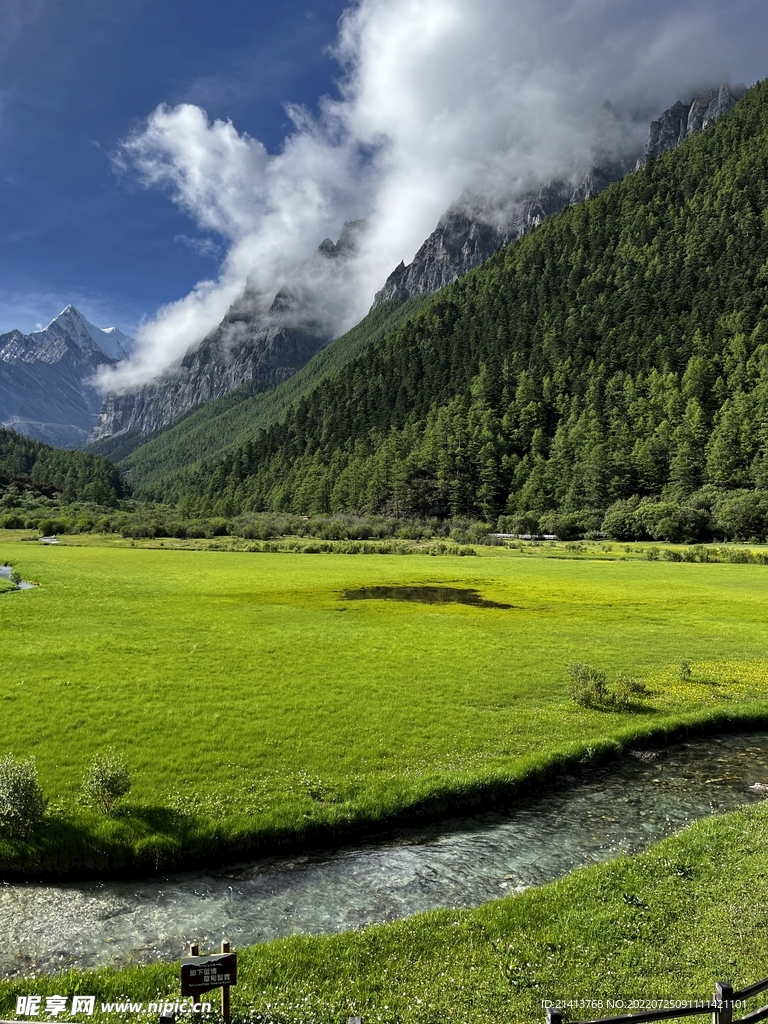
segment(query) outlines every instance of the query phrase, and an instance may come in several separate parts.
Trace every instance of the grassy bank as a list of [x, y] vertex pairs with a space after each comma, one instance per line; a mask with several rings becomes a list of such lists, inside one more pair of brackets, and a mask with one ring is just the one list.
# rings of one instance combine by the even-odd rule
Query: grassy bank
[[[728, 980], [741, 987], [768, 975], [768, 932], [765, 927], [768, 885], [768, 806], [761, 804], [726, 816], [704, 820], [640, 854], [577, 871], [562, 880], [470, 911], [440, 911], [333, 937], [285, 939], [239, 952], [239, 984], [233, 991], [234, 1019], [269, 1024], [343, 1024], [351, 1014], [361, 1015], [364, 1023], [399, 1024], [496, 1024], [501, 1021], [542, 1024], [542, 1000], [573, 1002], [570, 1018], [609, 1016], [606, 1000], [659, 999], [691, 1000], [710, 997], [716, 980]], [[98, 997], [96, 1019], [136, 1019], [135, 1015], [98, 1013], [101, 1002], [129, 999], [136, 1002], [179, 996], [178, 965], [154, 965], [118, 971], [108, 969], [0, 984], [0, 1015], [13, 1018], [16, 994], [89, 994]], [[596, 1005], [579, 1008], [580, 1000], [596, 1000]]]
[[[622, 742], [712, 722], [763, 720], [768, 712], [768, 620], [765, 615], [768, 578], [762, 566], [587, 558], [542, 558], [490, 549], [498, 557], [349, 556], [177, 550], [110, 545], [44, 547], [0, 537], [0, 556], [40, 587], [1, 598], [0, 617], [4, 646], [0, 669], [0, 751], [35, 757], [50, 805], [47, 826], [28, 842], [0, 842], [0, 869], [6, 878], [16, 873], [63, 875], [147, 871], [358, 833], [409, 812], [439, 816], [462, 804], [505, 798], [571, 759], [608, 755]], [[571, 701], [566, 665], [573, 660], [645, 678], [650, 693], [629, 711], [582, 709]], [[79, 785], [90, 759], [112, 746], [125, 755], [133, 772], [133, 788], [120, 811], [109, 818], [79, 804]], [[344, 590], [401, 584], [469, 588], [508, 608], [343, 600]], [[691, 679], [679, 678], [682, 659], [691, 662]]]

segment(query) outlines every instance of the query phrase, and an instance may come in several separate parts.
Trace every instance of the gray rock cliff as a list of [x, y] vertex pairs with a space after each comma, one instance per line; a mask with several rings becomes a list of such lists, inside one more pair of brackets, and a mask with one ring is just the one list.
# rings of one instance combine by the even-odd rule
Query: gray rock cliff
[[706, 92], [689, 104], [678, 102], [662, 114], [660, 118], [651, 123], [644, 157], [638, 163], [642, 163], [651, 155], [658, 157], [663, 153], [675, 149], [694, 134], [710, 127], [723, 115], [730, 112], [747, 89], [743, 84], [733, 85], [724, 82], [720, 87]]
[[519, 237], [541, 224], [546, 218], [597, 194], [632, 170], [640, 167], [648, 158], [676, 148], [698, 131], [705, 130], [731, 109], [746, 90], [745, 86], [725, 83], [688, 103], [678, 102], [650, 124], [645, 152], [618, 159], [600, 158], [576, 184], [556, 179], [540, 189], [512, 199], [501, 216], [499, 209], [488, 203], [484, 209], [481, 201], [467, 193], [452, 205], [408, 265], [403, 262], [394, 270], [374, 299], [373, 308], [389, 299], [404, 300], [419, 294], [435, 291], [453, 282]]
[[[180, 362], [143, 386], [120, 394], [108, 393], [104, 398], [100, 413], [89, 437], [90, 441], [134, 431], [147, 434], [165, 426], [189, 409], [220, 397], [244, 383], [253, 382], [265, 390], [285, 380], [299, 369], [333, 338], [332, 323], [317, 310], [317, 295], [303, 292], [300, 284], [293, 289], [286, 288], [277, 293], [268, 309], [264, 312], [262, 299], [249, 288], [230, 308], [218, 327], [196, 347], [189, 350]], [[345, 223], [337, 244], [326, 238], [319, 247], [307, 271], [308, 276], [333, 272], [336, 264], [343, 273], [343, 263], [355, 250], [362, 222]]]

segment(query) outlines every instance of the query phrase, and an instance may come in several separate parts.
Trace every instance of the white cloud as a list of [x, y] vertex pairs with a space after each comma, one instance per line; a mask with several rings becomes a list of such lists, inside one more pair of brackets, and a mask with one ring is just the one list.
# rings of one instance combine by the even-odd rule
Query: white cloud
[[366, 217], [370, 226], [359, 256], [344, 272], [324, 279], [315, 265], [307, 287], [320, 297], [337, 333], [360, 318], [390, 271], [402, 259], [409, 260], [450, 202], [469, 184], [508, 193], [584, 167], [599, 136], [599, 111], [606, 98], [637, 119], [624, 118], [622, 129], [635, 145], [648, 127], [644, 118], [728, 75], [721, 32], [709, 4], [695, 0], [672, 7], [653, 0], [642, 5], [630, 0], [360, 0], [341, 19], [335, 54], [342, 68], [337, 99], [323, 98], [317, 119], [299, 108], [287, 108], [294, 127], [275, 155], [229, 122], [209, 120], [202, 108], [189, 104], [158, 107], [121, 148], [120, 165], [151, 187], [160, 187], [206, 231], [218, 233], [229, 245], [216, 280], [200, 282], [189, 295], [164, 307], [138, 331], [139, 350], [131, 364], [103, 382], [113, 388], [134, 385], [161, 371], [214, 328], [248, 280], [266, 303], [280, 286], [307, 273], [302, 268], [324, 236], [337, 237], [344, 220]]

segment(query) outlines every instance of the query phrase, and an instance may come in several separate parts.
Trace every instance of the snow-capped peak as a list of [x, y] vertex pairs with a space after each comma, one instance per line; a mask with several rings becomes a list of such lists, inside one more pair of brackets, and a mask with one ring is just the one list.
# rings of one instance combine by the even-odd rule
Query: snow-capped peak
[[42, 330], [31, 335], [36, 341], [44, 343], [65, 336], [80, 348], [86, 350], [98, 349], [109, 358], [118, 361], [125, 359], [129, 355], [133, 340], [115, 327], [101, 329], [91, 324], [73, 305], [69, 305]]

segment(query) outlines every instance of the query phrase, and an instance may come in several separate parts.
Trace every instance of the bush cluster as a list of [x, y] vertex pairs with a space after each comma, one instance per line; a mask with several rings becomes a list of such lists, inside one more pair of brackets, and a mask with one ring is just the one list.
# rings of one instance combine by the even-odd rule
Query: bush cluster
[[705, 487], [684, 498], [641, 498], [637, 496], [612, 504], [603, 519], [602, 530], [607, 536], [619, 540], [662, 540], [674, 543], [692, 543], [713, 540], [764, 540], [768, 535], [768, 491], [740, 490], [726, 491]]
[[111, 747], [106, 753], [97, 756], [87, 770], [81, 788], [85, 802], [93, 805], [106, 814], [111, 814], [118, 800], [127, 794], [132, 786], [127, 761]]
[[30, 834], [42, 820], [47, 805], [39, 781], [34, 757], [16, 760], [10, 752], [0, 762], [0, 830], [15, 838], [23, 838]]
[[607, 710], [633, 710], [648, 692], [643, 681], [623, 674], [619, 675], [612, 686], [608, 685], [606, 672], [583, 663], [572, 663], [567, 667], [571, 682], [571, 692], [574, 702], [582, 707]]
[[[0, 833], [12, 838], [25, 838], [31, 835], [41, 823], [45, 814], [47, 802], [39, 782], [35, 758], [17, 759], [9, 752], [0, 762]], [[105, 754], [97, 756], [86, 771], [81, 788], [84, 800], [106, 814], [112, 813], [118, 801], [130, 791], [131, 779], [127, 762], [111, 748]]]

